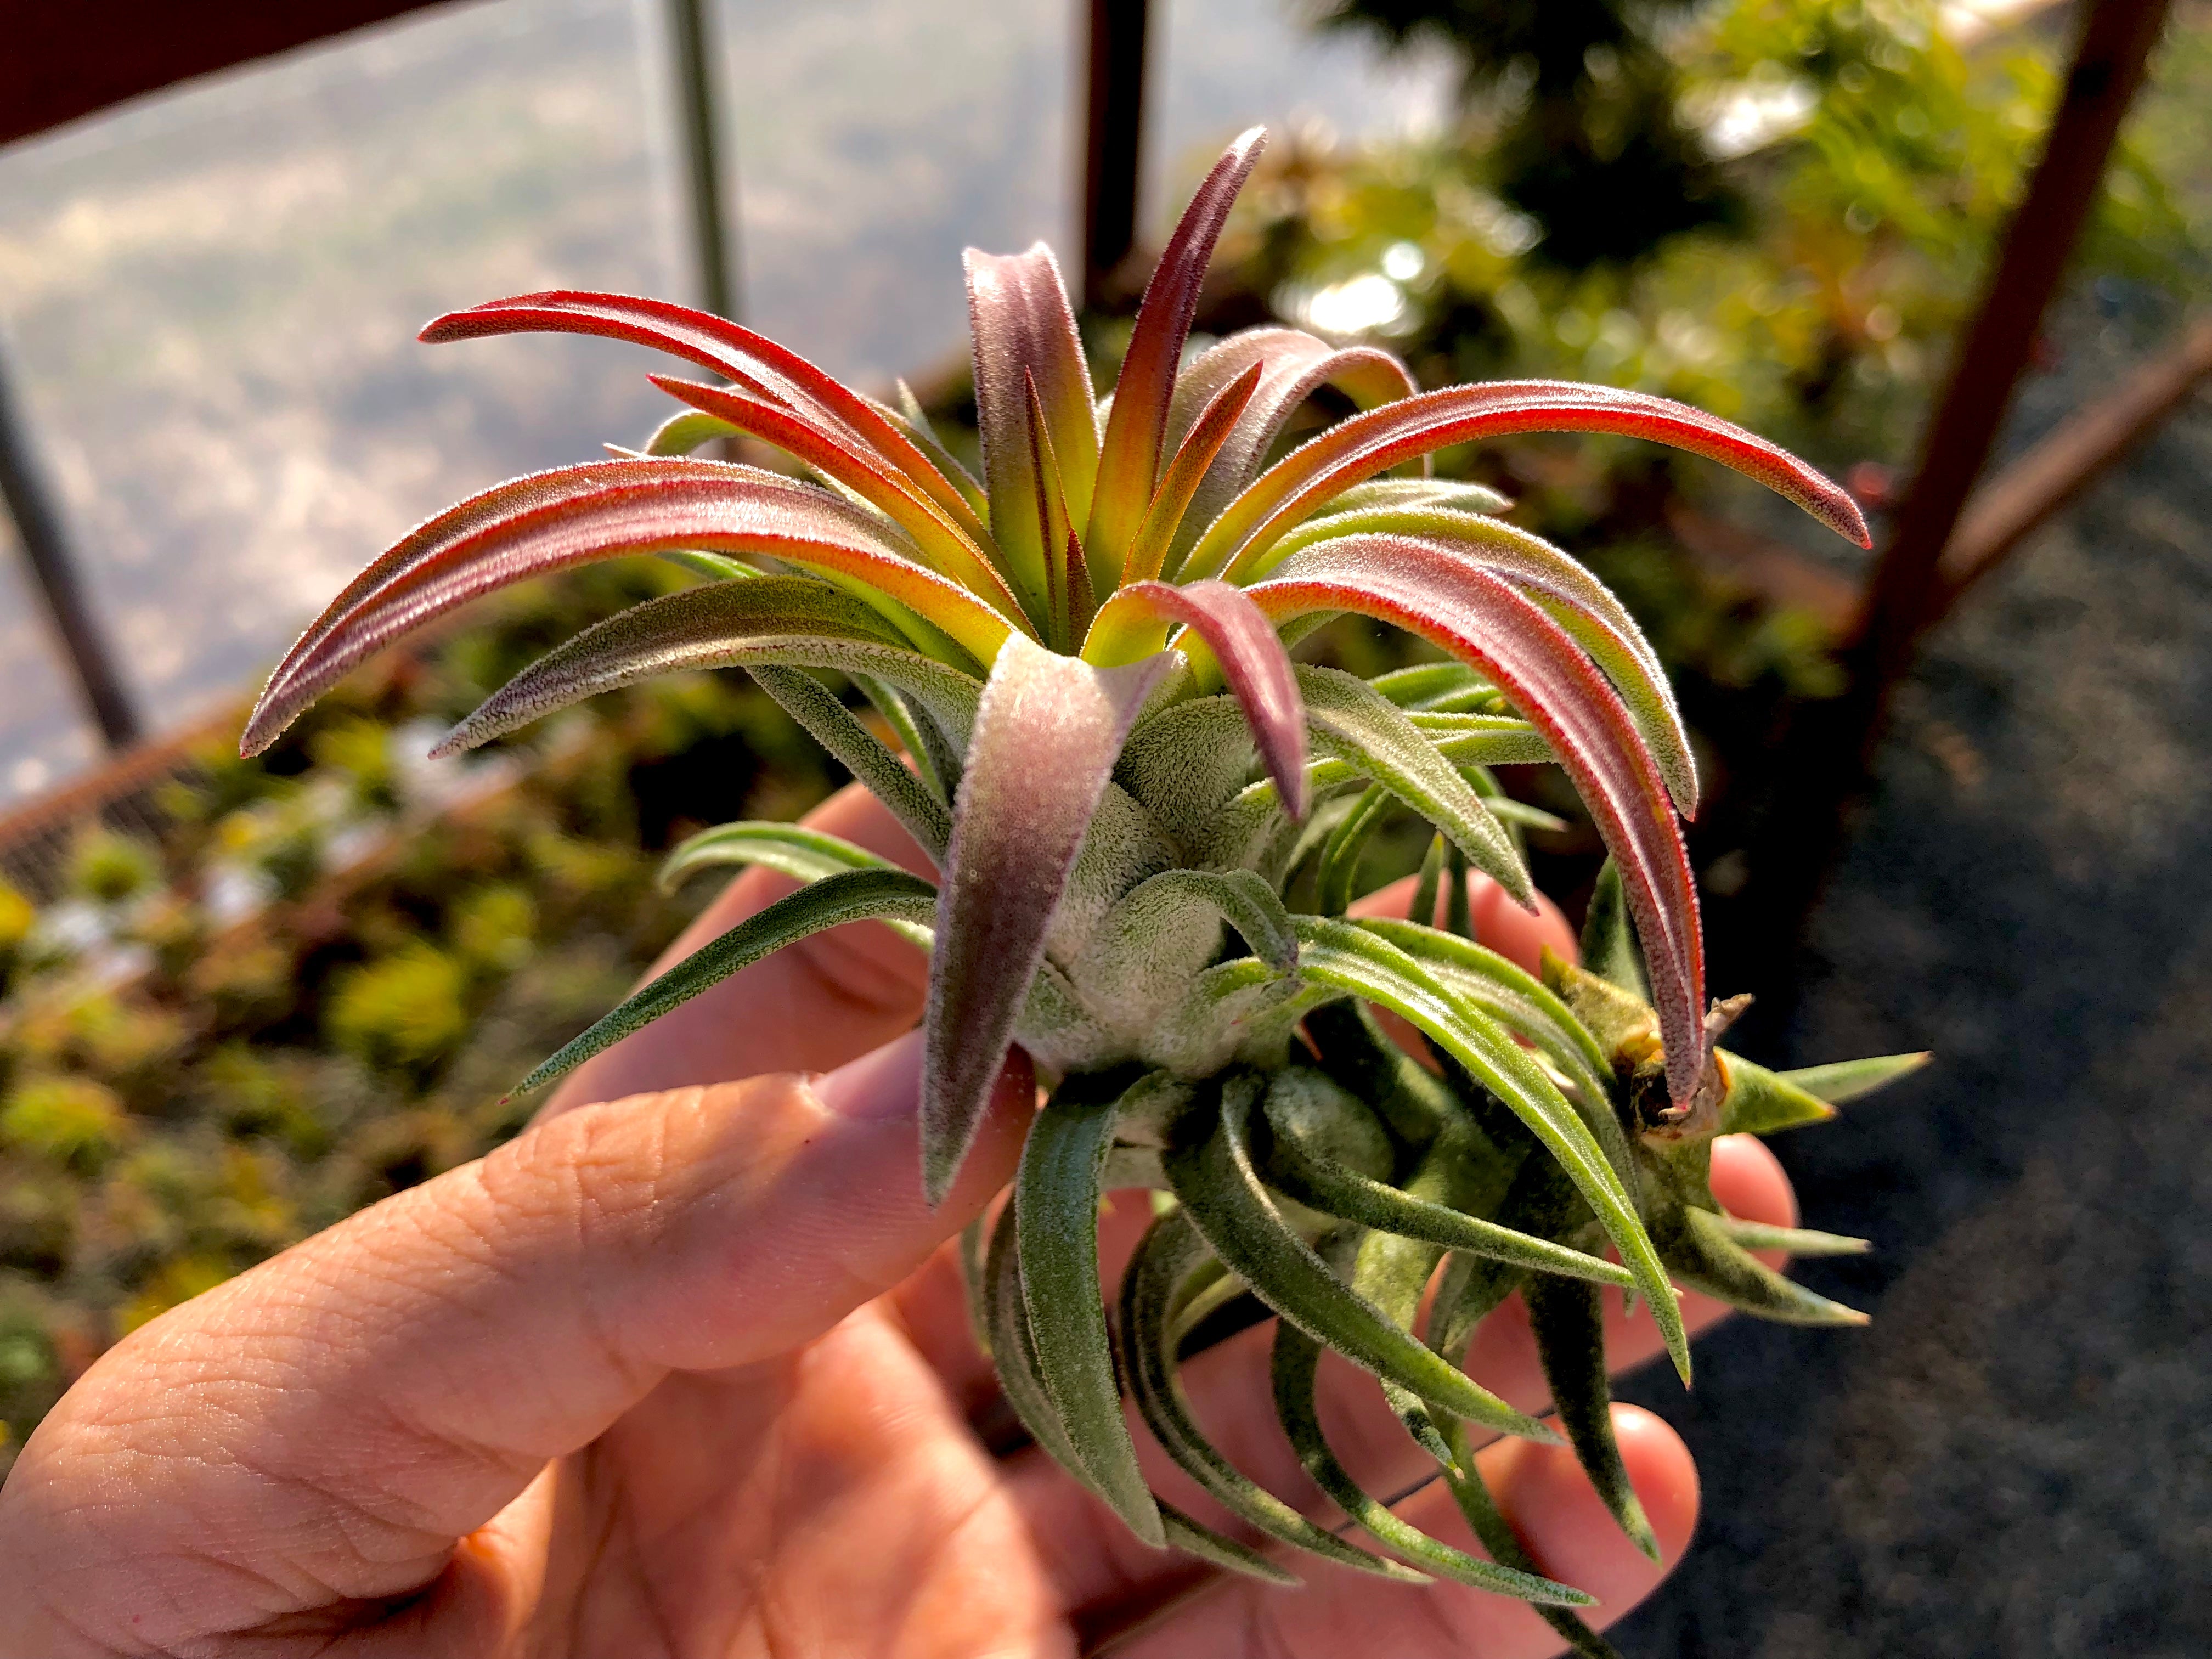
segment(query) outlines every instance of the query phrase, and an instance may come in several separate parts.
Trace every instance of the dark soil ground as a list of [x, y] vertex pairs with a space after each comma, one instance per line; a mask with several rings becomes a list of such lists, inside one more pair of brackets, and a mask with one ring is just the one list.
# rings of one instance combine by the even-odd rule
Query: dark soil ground
[[[2212, 394], [2206, 394], [1974, 594], [1930, 643], [1879, 759], [1876, 785], [1805, 944], [1799, 1000], [1772, 1060], [1794, 1064], [1926, 1047], [1940, 1057], [1929, 1072], [1778, 1144], [1813, 1226], [1874, 1237], [1878, 1255], [1801, 1268], [1808, 1282], [1875, 1314], [1866, 1332], [1799, 1331], [1742, 1320], [1701, 1344], [1695, 1394], [1647, 1372], [1626, 1391], [1681, 1428], [1705, 1474], [1705, 1521], [1685, 1568], [1618, 1632], [1628, 1655], [1853, 1659], [1857, 1656], [2191, 1657], [2212, 1653]], [[2106, 383], [2117, 354], [2091, 347], [2024, 398], [2021, 437]]]

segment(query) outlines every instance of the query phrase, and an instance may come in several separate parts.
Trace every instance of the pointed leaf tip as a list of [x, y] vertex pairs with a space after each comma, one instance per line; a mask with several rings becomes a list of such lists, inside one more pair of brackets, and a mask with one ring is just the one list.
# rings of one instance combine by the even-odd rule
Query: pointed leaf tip
[[1107, 579], [1118, 581], [1123, 561], [1150, 503], [1157, 479], [1175, 381], [1207, 266], [1230, 208], [1252, 170], [1265, 140], [1265, 129], [1255, 127], [1241, 135], [1210, 170], [1180, 219], [1145, 290], [1100, 444], [1097, 485], [1084, 541], [1091, 556]]

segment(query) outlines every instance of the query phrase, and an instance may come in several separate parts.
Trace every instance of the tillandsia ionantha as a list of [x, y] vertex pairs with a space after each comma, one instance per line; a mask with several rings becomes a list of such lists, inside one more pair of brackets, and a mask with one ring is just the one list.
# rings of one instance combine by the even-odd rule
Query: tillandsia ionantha
[[[877, 918], [930, 951], [919, 1177], [933, 1203], [949, 1191], [1011, 1044], [1024, 1047], [1048, 1085], [1008, 1202], [964, 1241], [980, 1335], [1028, 1432], [1148, 1542], [1281, 1581], [1280, 1559], [1161, 1503], [1141, 1471], [1123, 1402], [1247, 1534], [1398, 1579], [1438, 1575], [1540, 1603], [1573, 1643], [1602, 1647], [1570, 1610], [1591, 1598], [1536, 1572], [1476, 1476], [1468, 1429], [1553, 1440], [1555, 1431], [1480, 1386], [1460, 1364], [1475, 1326], [1516, 1290], [1528, 1306], [1561, 1425], [1621, 1527], [1656, 1553], [1613, 1438], [1600, 1325], [1601, 1286], [1640, 1297], [1688, 1379], [1675, 1281], [1771, 1318], [1825, 1324], [1859, 1317], [1765, 1267], [1751, 1250], [1845, 1251], [1857, 1242], [1745, 1224], [1723, 1213], [1706, 1182], [1713, 1136], [1808, 1123], [1916, 1063], [1905, 1055], [1777, 1075], [1716, 1047], [1731, 1006], [1705, 1007], [1698, 900], [1677, 823], [1698, 801], [1692, 750], [1655, 652], [1613, 595], [1560, 550], [1505, 520], [1503, 496], [1427, 474], [1433, 451], [1513, 433], [1596, 432], [1656, 440], [1736, 468], [1864, 546], [1864, 522], [1844, 491], [1771, 443], [1678, 402], [1592, 386], [1522, 380], [1421, 391], [1388, 353], [1262, 326], [1185, 356], [1201, 275], [1264, 137], [1255, 129], [1230, 148], [1197, 190], [1145, 292], [1115, 386], [1099, 398], [1052, 252], [965, 256], [983, 477], [955, 461], [909, 392], [887, 406], [735, 323], [653, 300], [564, 290], [522, 295], [439, 318], [426, 341], [550, 329], [657, 345], [720, 378], [653, 380], [684, 405], [638, 451], [509, 481], [429, 520], [354, 580], [276, 668], [241, 742], [256, 753], [324, 690], [387, 641], [507, 582], [617, 555], [663, 555], [703, 580], [605, 620], [540, 658], [455, 727], [442, 749], [465, 750], [596, 693], [668, 672], [741, 666], [880, 800], [936, 865], [934, 884], [834, 836], [786, 823], [731, 823], [690, 838], [670, 859], [671, 882], [713, 866], [763, 864], [804, 884], [647, 984], [525, 1079], [539, 1086], [747, 964], [820, 929]], [[1488, 769], [1541, 762], [1565, 769], [1608, 848], [1578, 965], [1552, 957], [1537, 976], [1475, 942], [1467, 920], [1470, 870], [1533, 907], [1515, 803]], [[1274, 1315], [1277, 1407], [1307, 1470], [1386, 1554], [1354, 1543], [1238, 1473], [1199, 1430], [1177, 1377], [1192, 1334], [1246, 1294]], [[1423, 1535], [1357, 1486], [1321, 1432], [1312, 1390], [1323, 1346], [1369, 1370], [1458, 1497], [1490, 1561]], [[1367, 678], [1292, 660], [1293, 643], [1346, 612], [1409, 629], [1446, 657]], [[1370, 838], [1401, 811], [1434, 829], [1409, 921], [1352, 917]], [[1109, 1305], [1097, 1248], [1103, 1196], [1150, 1187], [1157, 1215]], [[1358, 410], [1271, 461], [1291, 416], [1325, 386]], [[700, 456], [711, 441], [741, 436], [782, 451], [790, 472]], [[1409, 1021], [1431, 1048], [1425, 1066], [1382, 1033], [1376, 1008]], [[1311, 910], [1293, 914], [1285, 893], [1310, 868]]]

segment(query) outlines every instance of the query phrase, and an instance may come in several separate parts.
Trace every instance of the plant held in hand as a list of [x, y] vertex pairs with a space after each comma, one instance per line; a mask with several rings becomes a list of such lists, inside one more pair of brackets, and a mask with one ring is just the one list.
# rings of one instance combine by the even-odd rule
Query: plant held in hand
[[[665, 672], [741, 665], [883, 801], [939, 866], [934, 885], [833, 836], [781, 823], [724, 824], [677, 850], [670, 880], [712, 865], [764, 863], [805, 884], [649, 983], [536, 1071], [541, 1085], [743, 966], [823, 927], [878, 918], [932, 951], [920, 1177], [933, 1200], [951, 1187], [1009, 1044], [1020, 1042], [1054, 1085], [994, 1228], [969, 1240], [978, 1322], [1011, 1403], [1035, 1438], [1147, 1540], [1279, 1580], [1278, 1561], [1157, 1501], [1124, 1423], [1124, 1391], [1166, 1450], [1251, 1531], [1386, 1577], [1444, 1576], [1538, 1602], [1578, 1644], [1598, 1643], [1567, 1609], [1590, 1598], [1534, 1572], [1474, 1474], [1467, 1428], [1553, 1438], [1458, 1366], [1475, 1325], [1516, 1289], [1528, 1302], [1565, 1431], [1624, 1528], [1656, 1551], [1613, 1442], [1599, 1331], [1600, 1286], [1641, 1297], [1686, 1379], [1690, 1364], [1671, 1279], [1780, 1320], [1856, 1320], [1759, 1264], [1748, 1249], [1842, 1250], [1856, 1242], [1741, 1224], [1719, 1211], [1705, 1178], [1713, 1135], [1808, 1122], [1916, 1063], [1907, 1056], [1778, 1077], [1715, 1048], [1727, 1012], [1705, 1010], [1698, 903], [1675, 819], [1697, 802], [1691, 751], [1655, 653], [1614, 598], [1560, 550], [1495, 516], [1506, 503], [1485, 489], [1395, 474], [1443, 447], [1519, 431], [1600, 432], [1654, 439], [1733, 465], [1864, 545], [1860, 514], [1834, 484], [1755, 435], [1668, 399], [1577, 384], [1514, 381], [1419, 392], [1388, 354], [1261, 327], [1182, 361], [1201, 275], [1262, 137], [1236, 143], [1198, 189], [1146, 292], [1118, 385], [1097, 397], [1052, 253], [967, 257], [985, 477], [973, 479], [938, 442], [912, 398], [885, 407], [738, 325], [661, 302], [575, 291], [521, 295], [437, 319], [426, 340], [551, 329], [655, 344], [720, 378], [655, 380], [684, 405], [640, 453], [513, 480], [433, 518], [357, 577], [276, 668], [242, 739], [251, 754], [351, 668], [393, 638], [503, 584], [592, 559], [660, 553], [707, 580], [610, 618], [545, 655], [462, 721], [443, 746], [470, 747], [600, 691]], [[1486, 768], [1541, 761], [1566, 769], [1611, 850], [1577, 968], [1553, 959], [1540, 979], [1474, 942], [1465, 921], [1469, 867], [1532, 906], [1515, 817]], [[1279, 1316], [1273, 1369], [1279, 1413], [1310, 1473], [1389, 1554], [1328, 1531], [1231, 1467], [1192, 1420], [1176, 1370], [1193, 1328], [1245, 1292]], [[1312, 1409], [1322, 1346], [1368, 1368], [1441, 1468], [1494, 1559], [1483, 1561], [1416, 1532], [1358, 1487], [1331, 1452]], [[1347, 611], [1409, 629], [1452, 659], [1364, 679], [1291, 661], [1290, 643]], [[1437, 830], [1410, 921], [1351, 919], [1363, 848], [1394, 808]], [[1158, 1214], [1108, 1310], [1095, 1226], [1103, 1192], [1152, 1187]], [[1264, 465], [1290, 415], [1327, 385], [1360, 411]], [[739, 434], [788, 453], [799, 477], [695, 456], [708, 441]], [[1396, 1013], [1425, 1036], [1439, 1070], [1425, 1069], [1381, 1035], [1370, 1007]], [[847, 676], [906, 751], [889, 747], [809, 670]], [[1316, 910], [1293, 915], [1285, 889], [1310, 863]]]

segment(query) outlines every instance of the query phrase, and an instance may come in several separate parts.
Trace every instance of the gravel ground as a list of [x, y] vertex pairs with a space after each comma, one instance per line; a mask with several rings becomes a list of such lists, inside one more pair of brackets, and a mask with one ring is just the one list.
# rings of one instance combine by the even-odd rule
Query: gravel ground
[[[1801, 1332], [1743, 1321], [1702, 1345], [1694, 1395], [1648, 1373], [1626, 1391], [1680, 1426], [1705, 1472], [1705, 1522], [1685, 1569], [1619, 1632], [1631, 1656], [1992, 1656], [2212, 1654], [2212, 394], [2206, 394], [1967, 602], [1929, 646], [1879, 761], [1876, 789], [1811, 930], [1780, 1060], [1792, 1064], [1925, 1047], [1940, 1056], [1930, 1071], [1777, 1146], [1800, 1186], [1808, 1224], [1876, 1239], [1875, 1257], [1803, 1267], [1808, 1282], [1876, 1316], [1867, 1332]], [[2109, 352], [2091, 351], [2024, 399], [2022, 437], [2100, 382]]]

